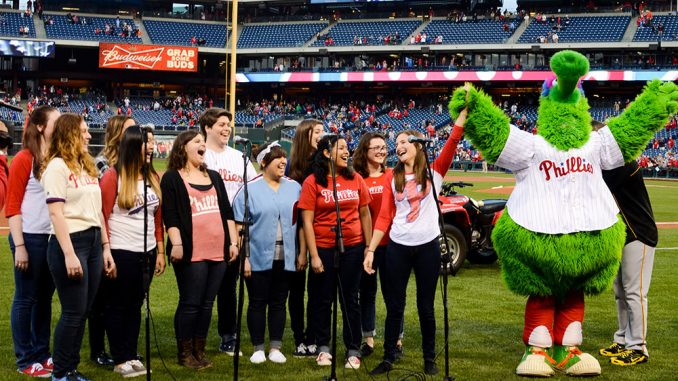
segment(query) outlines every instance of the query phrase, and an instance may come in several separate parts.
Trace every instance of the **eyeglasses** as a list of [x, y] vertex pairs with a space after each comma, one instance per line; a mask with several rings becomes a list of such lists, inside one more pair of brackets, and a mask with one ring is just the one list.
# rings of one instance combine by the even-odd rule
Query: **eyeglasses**
[[385, 146], [377, 146], [373, 147], [369, 147], [368, 150], [379, 151], [386, 151], [387, 149], [387, 147]]

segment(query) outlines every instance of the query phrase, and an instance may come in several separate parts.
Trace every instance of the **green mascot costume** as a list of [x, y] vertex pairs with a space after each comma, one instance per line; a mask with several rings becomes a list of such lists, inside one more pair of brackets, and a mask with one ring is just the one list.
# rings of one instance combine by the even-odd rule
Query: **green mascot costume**
[[678, 88], [675, 83], [650, 82], [636, 99], [622, 114], [607, 121], [607, 126], [592, 133], [589, 106], [580, 84], [580, 78], [588, 72], [589, 64], [585, 56], [573, 51], [561, 51], [552, 57], [550, 65], [557, 78], [544, 82], [537, 123], [538, 134], [534, 135], [510, 126], [508, 119], [487, 94], [468, 85], [455, 91], [449, 106], [453, 120], [465, 106], [469, 113], [465, 128], [466, 137], [479, 149], [487, 160], [512, 171], [516, 178], [516, 186], [508, 201], [506, 211], [497, 223], [492, 238], [501, 263], [503, 280], [514, 293], [527, 296], [523, 337], [527, 349], [516, 371], [518, 375], [549, 377], [559, 370], [573, 376], [600, 375], [600, 365], [594, 357], [579, 350], [583, 338], [584, 294], [596, 295], [610, 287], [618, 270], [625, 239], [625, 226], [618, 216], [618, 208], [603, 180], [601, 171], [621, 166], [626, 162], [636, 159], [655, 132], [663, 127], [667, 119], [678, 107]]

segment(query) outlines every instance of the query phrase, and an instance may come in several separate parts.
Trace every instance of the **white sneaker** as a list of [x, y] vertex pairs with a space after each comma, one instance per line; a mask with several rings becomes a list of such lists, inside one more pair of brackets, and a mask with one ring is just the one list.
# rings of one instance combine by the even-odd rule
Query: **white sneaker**
[[119, 374], [124, 378], [128, 378], [140, 376], [146, 373], [147, 372], [140, 372], [134, 369], [129, 360], [127, 362], [117, 365], [114, 368], [114, 372]]
[[317, 345], [313, 344], [307, 346], [307, 356], [316, 356], [318, 350]]
[[300, 343], [302, 344], [299, 344], [293, 353], [293, 356], [297, 358], [302, 358], [308, 356], [307, 348], [305, 344], [304, 343]]
[[345, 364], [345, 368], [348, 369], [359, 369], [360, 367], [361, 361], [359, 357], [355, 356], [350, 356], [347, 360]]
[[140, 361], [136, 359], [135, 360], [131, 360], [127, 362], [132, 366], [135, 371], [140, 372], [142, 373], [140, 374], [146, 374], [147, 370], [141, 361]]
[[318, 366], [330, 366], [332, 363], [332, 357], [329, 353], [325, 352], [320, 352], [317, 357], [316, 360]]
[[263, 350], [259, 350], [254, 352], [252, 356], [250, 358], [250, 362], [251, 362], [255, 364], [260, 364], [265, 362], [266, 360], [266, 356]]
[[282, 354], [280, 350], [272, 350], [270, 351], [269, 352], [268, 359], [273, 362], [281, 364], [286, 362], [286, 357]]

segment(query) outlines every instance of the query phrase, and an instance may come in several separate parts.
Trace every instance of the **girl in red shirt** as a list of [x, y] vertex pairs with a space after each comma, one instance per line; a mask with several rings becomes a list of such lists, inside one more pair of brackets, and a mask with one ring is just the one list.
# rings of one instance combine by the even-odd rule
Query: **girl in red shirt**
[[35, 108], [30, 116], [22, 138], [23, 149], [13, 158], [9, 171], [6, 216], [9, 220], [10, 232], [9, 240], [15, 263], [14, 268], [15, 292], [11, 310], [11, 328], [18, 372], [34, 377], [49, 377], [53, 368], [50, 352], [50, 335], [52, 298], [55, 288], [47, 263], [47, 247], [51, 224], [47, 207], [44, 190], [40, 182], [40, 170], [54, 130], [54, 123], [61, 113], [56, 109], [48, 106]]
[[407, 285], [413, 269], [415, 274], [417, 290], [417, 306], [422, 336], [422, 349], [424, 361], [424, 372], [429, 375], [435, 375], [438, 371], [435, 361], [435, 336], [436, 326], [434, 310], [434, 299], [440, 264], [440, 230], [437, 223], [438, 215], [430, 181], [434, 182], [436, 190], [440, 189], [443, 179], [449, 168], [463, 131], [467, 111], [463, 110], [455, 122], [455, 126], [440, 154], [431, 165], [433, 179], [428, 178], [425, 157], [426, 153], [421, 144], [408, 141], [410, 136], [423, 137], [420, 132], [412, 130], [402, 131], [396, 138], [396, 153], [399, 161], [392, 173], [387, 176], [388, 185], [384, 191], [381, 208], [371, 241], [365, 255], [364, 268], [368, 274], [374, 273], [373, 265], [374, 253], [386, 233], [390, 229], [388, 244], [383, 272], [382, 288], [388, 288], [386, 301], [387, 315], [385, 326], [384, 355], [383, 361], [371, 371], [372, 375], [385, 373], [391, 370], [397, 357], [396, 344], [399, 329], [403, 319], [406, 297]]
[[[388, 146], [384, 135], [376, 132], [371, 132], [363, 134], [353, 156], [353, 168], [364, 178], [372, 198], [369, 206], [373, 227], [379, 214], [384, 190], [388, 185], [386, 179], [391, 170], [384, 165], [388, 154]], [[363, 273], [361, 277], [360, 292], [360, 300], [363, 342], [361, 346], [361, 354], [365, 358], [374, 352], [374, 341], [376, 317], [375, 303], [377, 288], [377, 276], [376, 271], [383, 262], [388, 242], [388, 234], [386, 234], [375, 251], [372, 267], [376, 272], [371, 274]], [[403, 353], [402, 342], [402, 330], [396, 346], [399, 353]], [[382, 288], [382, 294], [387, 293], [387, 288]], [[380, 271], [380, 276], [384, 275]]]
[[[349, 151], [345, 139], [332, 135], [321, 138], [311, 166], [313, 173], [303, 183], [298, 207], [302, 210], [302, 218], [307, 246], [311, 256], [311, 264], [313, 271], [309, 278], [309, 305], [313, 309], [311, 313], [319, 353], [316, 359], [318, 366], [331, 366], [332, 360], [329, 350], [331, 306], [335, 296], [335, 278], [338, 278], [343, 316], [343, 337], [347, 350], [346, 369], [357, 369], [360, 365], [360, 307], [358, 301], [358, 294], [365, 243], [371, 240], [371, 221], [368, 206], [371, 200], [367, 187], [361, 176], [353, 172], [348, 166]], [[339, 273], [335, 275], [334, 261], [336, 238], [334, 230], [336, 219], [336, 210], [330, 166], [330, 159], [336, 169], [337, 195], [342, 223], [345, 251], [340, 258]]]

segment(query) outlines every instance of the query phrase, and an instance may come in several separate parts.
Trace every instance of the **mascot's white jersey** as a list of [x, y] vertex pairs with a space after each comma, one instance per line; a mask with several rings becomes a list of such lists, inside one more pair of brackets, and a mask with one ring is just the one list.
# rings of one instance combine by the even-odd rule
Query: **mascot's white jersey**
[[563, 151], [557, 149], [540, 136], [511, 127], [508, 139], [496, 163], [499, 166], [513, 171], [516, 179], [516, 186], [507, 203], [507, 212], [516, 223], [530, 231], [549, 234], [564, 234], [606, 229], [618, 221], [616, 216], [619, 211], [612, 195], [603, 180], [601, 171], [615, 168], [624, 165], [622, 153], [608, 127], [606, 126], [596, 132], [592, 132], [587, 143], [580, 148]]

